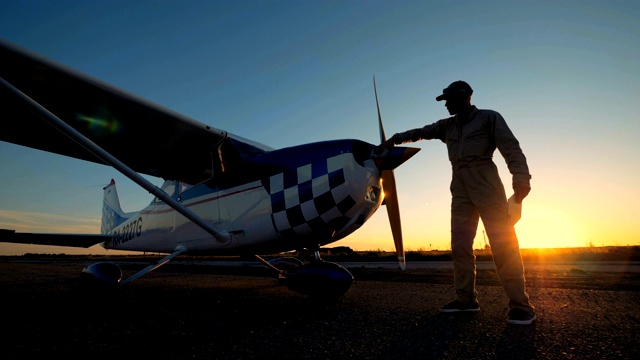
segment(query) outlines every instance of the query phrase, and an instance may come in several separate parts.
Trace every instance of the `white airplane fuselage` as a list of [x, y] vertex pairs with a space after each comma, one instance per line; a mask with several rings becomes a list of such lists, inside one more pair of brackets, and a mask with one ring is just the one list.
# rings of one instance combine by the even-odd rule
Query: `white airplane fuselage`
[[[99, 244], [108, 249], [169, 254], [125, 279], [119, 266], [109, 260], [89, 265], [81, 273], [82, 282], [92, 289], [116, 290], [183, 254], [204, 255], [210, 254], [251, 255], [264, 264], [291, 290], [321, 299], [336, 298], [346, 293], [354, 279], [348, 270], [338, 264], [322, 261], [317, 250], [322, 246], [344, 238], [362, 226], [385, 201], [400, 267], [406, 267], [393, 169], [414, 155], [419, 148], [377, 146], [359, 140], [349, 139], [311, 143], [277, 150], [231, 134], [168, 109], [0, 39], [0, 89], [10, 125], [0, 131], [0, 140], [44, 151], [100, 164], [108, 164], [156, 197], [150, 204], [138, 212], [126, 213], [121, 209], [114, 180], [104, 188], [101, 234], [46, 234], [20, 233], [10, 229], [0, 229], [0, 242], [83, 247]], [[314, 259], [308, 262], [289, 256], [267, 261], [260, 256], [296, 250], [315, 251]], [[140, 175], [148, 175], [166, 180], [160, 189]], [[381, 143], [386, 141], [378, 105], [378, 123]], [[383, 181], [388, 190], [384, 201]], [[378, 103], [374, 78], [374, 92]]]
[[[271, 253], [324, 245], [341, 239], [352, 233], [364, 224], [381, 205], [383, 198], [381, 172], [370, 158], [358, 160], [351, 146], [353, 140], [339, 140], [330, 142], [306, 145], [276, 151], [267, 159], [257, 159], [255, 164], [272, 169], [269, 176], [231, 186], [216, 186], [215, 179], [181, 190], [182, 184], [177, 181], [168, 181], [161, 187], [175, 199], [218, 229], [231, 233], [229, 241], [220, 241], [177, 212], [172, 207], [157, 199], [138, 213], [127, 214], [128, 219], [110, 231], [111, 237], [103, 246], [108, 249], [170, 253], [180, 246], [186, 247], [188, 252], [204, 252], [232, 254], [249, 253]], [[310, 158], [300, 156], [301, 152], [315, 152], [311, 162], [295, 160]]]

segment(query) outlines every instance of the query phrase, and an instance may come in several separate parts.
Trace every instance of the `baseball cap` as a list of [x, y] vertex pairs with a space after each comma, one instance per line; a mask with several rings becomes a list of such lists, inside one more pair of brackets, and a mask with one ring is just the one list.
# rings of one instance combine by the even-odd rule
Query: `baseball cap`
[[443, 89], [443, 94], [436, 97], [436, 101], [447, 100], [450, 95], [459, 94], [468, 95], [472, 95], [473, 91], [469, 84], [462, 80], [458, 80], [450, 84], [447, 88]]

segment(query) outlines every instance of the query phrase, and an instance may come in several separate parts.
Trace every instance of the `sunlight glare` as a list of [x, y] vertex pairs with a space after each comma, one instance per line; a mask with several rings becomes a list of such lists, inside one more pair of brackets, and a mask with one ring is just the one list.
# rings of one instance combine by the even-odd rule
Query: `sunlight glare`
[[527, 207], [525, 203], [523, 207], [522, 219], [515, 226], [521, 248], [555, 248], [588, 246], [588, 242], [583, 233], [583, 229], [577, 225], [571, 215], [557, 210], [553, 208], [536, 206]]
[[117, 134], [120, 130], [121, 127], [119, 121], [117, 120], [107, 112], [102, 111], [102, 116], [89, 116], [81, 114], [80, 113], [76, 114], [76, 119], [85, 123], [86, 127], [93, 133], [96, 135], [100, 135]]

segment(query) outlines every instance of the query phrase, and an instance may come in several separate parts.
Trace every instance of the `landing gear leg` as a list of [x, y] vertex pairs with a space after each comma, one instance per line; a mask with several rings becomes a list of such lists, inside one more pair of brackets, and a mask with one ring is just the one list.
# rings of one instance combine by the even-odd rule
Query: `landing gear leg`
[[299, 256], [310, 259], [310, 263], [304, 263], [299, 259], [291, 257], [280, 258], [267, 261], [259, 255], [254, 255], [255, 258], [277, 274], [278, 281], [281, 285], [285, 285], [291, 290], [300, 294], [309, 296], [315, 301], [323, 303], [331, 303], [336, 301], [349, 290], [353, 282], [353, 276], [347, 269], [335, 263], [326, 262], [321, 259], [320, 253], [318, 248], [310, 249], [306, 248], [301, 250]]
[[279, 279], [283, 279], [285, 278], [284, 274], [284, 270], [279, 269], [275, 266], [267, 261], [265, 259], [258, 255], [254, 255], [255, 258], [266, 266], [270, 269], [274, 271], [278, 274], [277, 278]]

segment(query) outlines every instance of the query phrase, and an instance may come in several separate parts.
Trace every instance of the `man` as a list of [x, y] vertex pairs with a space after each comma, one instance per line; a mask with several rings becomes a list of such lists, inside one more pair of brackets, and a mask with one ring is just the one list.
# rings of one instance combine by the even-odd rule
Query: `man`
[[479, 218], [483, 221], [489, 240], [498, 276], [509, 299], [508, 323], [526, 325], [536, 320], [536, 314], [526, 291], [523, 264], [513, 222], [509, 222], [508, 207], [505, 191], [496, 166], [492, 160], [496, 147], [505, 159], [509, 170], [513, 177], [513, 187], [515, 200], [519, 205], [530, 191], [530, 175], [526, 160], [518, 142], [499, 113], [491, 110], [480, 110], [471, 104], [472, 88], [465, 81], [455, 81], [443, 90], [443, 94], [436, 97], [437, 101], [445, 100], [445, 106], [452, 116], [429, 125], [394, 135], [380, 146], [379, 150], [399, 144], [427, 139], [438, 139], [446, 143], [453, 174], [450, 189], [452, 194], [451, 213], [451, 241], [456, 299], [440, 308], [441, 312], [480, 311], [475, 287], [476, 277], [475, 257], [473, 253], [473, 241], [476, 234]]

